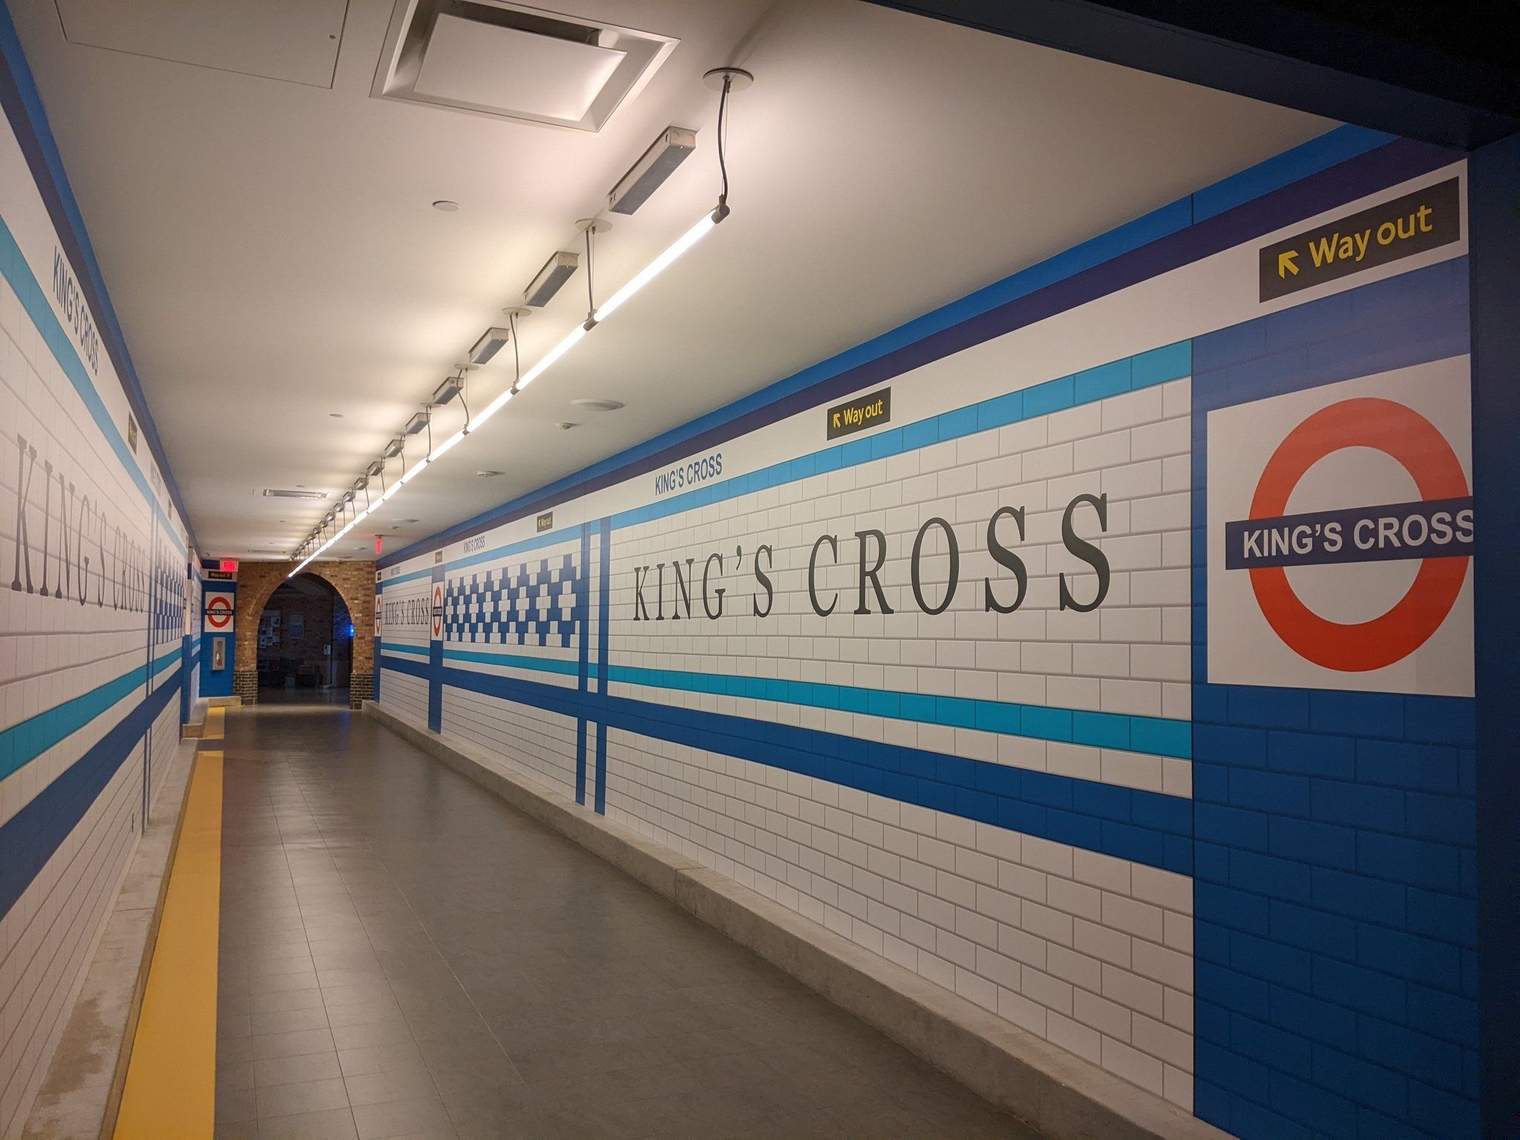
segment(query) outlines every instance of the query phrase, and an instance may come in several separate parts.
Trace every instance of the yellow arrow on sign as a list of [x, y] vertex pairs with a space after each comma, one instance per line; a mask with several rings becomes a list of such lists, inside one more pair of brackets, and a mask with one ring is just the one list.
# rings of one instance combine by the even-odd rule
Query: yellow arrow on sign
[[1299, 275], [1299, 270], [1296, 264], [1297, 251], [1289, 250], [1278, 254], [1278, 272], [1280, 278], [1285, 278], [1288, 274]]

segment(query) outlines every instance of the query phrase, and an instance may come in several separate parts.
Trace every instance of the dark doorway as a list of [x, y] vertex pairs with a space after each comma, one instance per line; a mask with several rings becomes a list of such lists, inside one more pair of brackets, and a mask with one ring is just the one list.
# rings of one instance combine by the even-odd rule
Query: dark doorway
[[354, 629], [349, 612], [339, 593], [322, 578], [301, 574], [278, 587], [267, 601], [259, 622], [257, 659], [259, 702], [328, 703], [347, 705]]

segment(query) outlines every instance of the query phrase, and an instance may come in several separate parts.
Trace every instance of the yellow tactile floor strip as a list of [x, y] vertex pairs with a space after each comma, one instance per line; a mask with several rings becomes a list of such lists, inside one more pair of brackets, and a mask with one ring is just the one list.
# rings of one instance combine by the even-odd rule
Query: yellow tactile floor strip
[[[197, 755], [130, 1060], [114, 1140], [210, 1140], [214, 1133], [223, 752], [202, 750]], [[222, 737], [222, 709], [210, 710], [206, 726]]]

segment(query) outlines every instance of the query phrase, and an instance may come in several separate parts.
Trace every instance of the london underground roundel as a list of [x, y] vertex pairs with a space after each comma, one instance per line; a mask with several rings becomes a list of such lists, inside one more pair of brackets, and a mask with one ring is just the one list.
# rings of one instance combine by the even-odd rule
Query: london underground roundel
[[1464, 695], [1471, 687], [1471, 586], [1474, 516], [1469, 476], [1470, 430], [1466, 359], [1448, 360], [1209, 412], [1209, 681]]

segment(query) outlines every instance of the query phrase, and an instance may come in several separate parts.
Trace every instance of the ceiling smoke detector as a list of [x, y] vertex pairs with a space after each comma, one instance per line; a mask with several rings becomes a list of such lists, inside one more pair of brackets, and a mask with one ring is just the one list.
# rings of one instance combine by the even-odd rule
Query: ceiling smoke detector
[[497, 0], [397, 0], [371, 93], [375, 96], [598, 132], [621, 104], [636, 95], [676, 46], [676, 39], [574, 16], [550, 12]]
[[602, 412], [610, 412], [622, 409], [625, 406], [623, 402], [613, 399], [580, 398], [570, 401], [573, 406], [589, 411]]
[[580, 425], [575, 422], [562, 421], [564, 422], [557, 422], [555, 426], [561, 431], [569, 431]]

